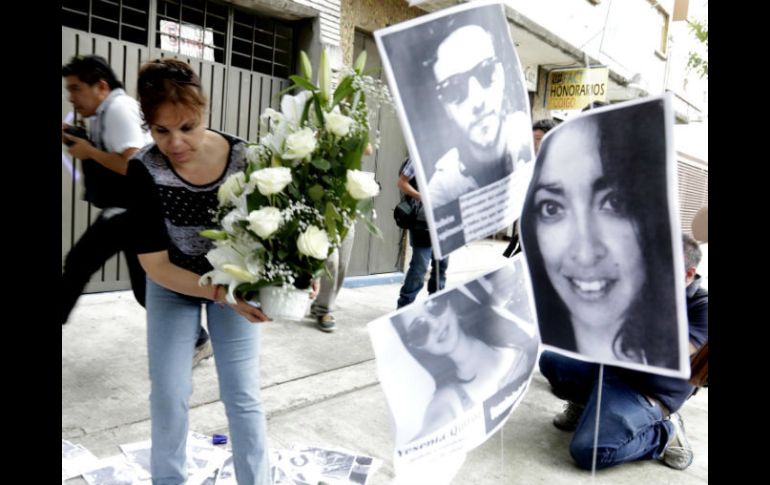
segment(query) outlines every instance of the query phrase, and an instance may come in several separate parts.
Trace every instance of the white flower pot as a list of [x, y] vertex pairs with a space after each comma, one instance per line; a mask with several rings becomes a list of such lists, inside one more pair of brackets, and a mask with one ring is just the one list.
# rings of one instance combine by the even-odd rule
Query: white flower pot
[[268, 286], [259, 289], [259, 300], [261, 305], [261, 309], [267, 316], [273, 320], [300, 320], [304, 318], [308, 311], [309, 306], [311, 302], [309, 289], [302, 290], [294, 288], [287, 289], [277, 286]]

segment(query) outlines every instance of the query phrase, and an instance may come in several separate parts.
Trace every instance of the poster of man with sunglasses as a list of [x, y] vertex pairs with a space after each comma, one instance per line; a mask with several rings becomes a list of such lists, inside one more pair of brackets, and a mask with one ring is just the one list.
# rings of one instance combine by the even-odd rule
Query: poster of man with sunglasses
[[465, 452], [481, 444], [502, 425], [524, 395], [537, 360], [539, 340], [528, 276], [522, 255], [517, 255], [503, 267], [457, 287], [434, 294], [426, 300], [414, 303], [369, 324], [370, 335], [377, 360], [378, 375], [395, 423], [395, 467], [434, 462], [457, 452]]
[[464, 4], [405, 22], [375, 32], [375, 37], [398, 111], [410, 154], [415, 163], [418, 185], [427, 188], [422, 197], [426, 212], [434, 250], [439, 258], [468, 243], [509, 227], [519, 215], [532, 170], [533, 153], [528, 95], [503, 6], [499, 3], [485, 1]]

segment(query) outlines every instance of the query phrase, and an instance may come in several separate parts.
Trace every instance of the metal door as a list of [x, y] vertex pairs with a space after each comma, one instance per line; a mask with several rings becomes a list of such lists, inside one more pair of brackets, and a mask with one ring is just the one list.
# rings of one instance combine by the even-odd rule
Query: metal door
[[[380, 146], [372, 155], [365, 157], [362, 162], [362, 170], [374, 172], [376, 179], [381, 185], [381, 192], [375, 199], [375, 208], [377, 215], [375, 222], [383, 234], [382, 239], [372, 236], [363, 223], [358, 223], [348, 272], [349, 276], [364, 275], [393, 272], [402, 270], [398, 264], [402, 236], [401, 231], [395, 224], [392, 215], [392, 210], [399, 200], [399, 191], [396, 185], [399, 167], [407, 155], [407, 149], [395, 110], [381, 106], [371, 127], [370, 139], [374, 141], [378, 130], [380, 135]], [[365, 71], [373, 77], [379, 78], [385, 81], [385, 76], [381, 69], [381, 61], [374, 40], [370, 35], [356, 31], [354, 47], [354, 60], [362, 50], [367, 52], [367, 63]]]

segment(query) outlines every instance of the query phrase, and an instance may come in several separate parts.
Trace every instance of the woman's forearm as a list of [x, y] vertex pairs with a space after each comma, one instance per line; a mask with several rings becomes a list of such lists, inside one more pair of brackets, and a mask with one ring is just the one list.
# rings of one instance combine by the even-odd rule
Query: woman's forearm
[[158, 253], [150, 253], [138, 255], [139, 260], [147, 275], [156, 283], [170, 290], [187, 295], [217, 301], [223, 298], [223, 291], [216, 291], [216, 285], [207, 284], [201, 287], [198, 283], [200, 276], [174, 264], [167, 258], [167, 251]]

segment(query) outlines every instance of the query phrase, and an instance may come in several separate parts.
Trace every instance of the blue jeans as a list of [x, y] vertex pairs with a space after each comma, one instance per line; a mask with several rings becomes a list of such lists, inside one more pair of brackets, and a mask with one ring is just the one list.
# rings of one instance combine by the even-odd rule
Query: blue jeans
[[[439, 282], [437, 287], [436, 280], [436, 270], [431, 247], [416, 247], [412, 245], [412, 255], [407, 273], [402, 286], [397, 304], [398, 309], [413, 302], [424, 285], [424, 278], [430, 264], [430, 277], [428, 285], [428, 292], [431, 294], [445, 287], [446, 275], [446, 271], [448, 264], [448, 257], [443, 258], [439, 263]], [[410, 235], [410, 240], [414, 239]]]
[[188, 431], [189, 398], [192, 391], [192, 373], [191, 362], [201, 320], [201, 302], [207, 303], [208, 326], [214, 352], [221, 397], [227, 414], [234, 458], [234, 467], [239, 485], [261, 485], [270, 483], [266, 439], [266, 420], [260, 399], [259, 356], [260, 325], [250, 323], [228, 306], [221, 307], [213, 302], [178, 294], [156, 284], [147, 278], [147, 335], [151, 392], [150, 396], [152, 439], [151, 459], [152, 485], [177, 485], [185, 483], [187, 478], [185, 445]]
[[[660, 458], [674, 430], [670, 421], [664, 418], [661, 408], [652, 402], [642, 393], [627, 384], [614, 372], [612, 367], [605, 366], [604, 373], [597, 445], [597, 470], [632, 461]], [[599, 364], [580, 361], [547, 351], [540, 356], [540, 371], [552, 385], [552, 391], [559, 397], [585, 406], [570, 445], [570, 453], [579, 467], [590, 470], [592, 465], [595, 420], [597, 401]]]

